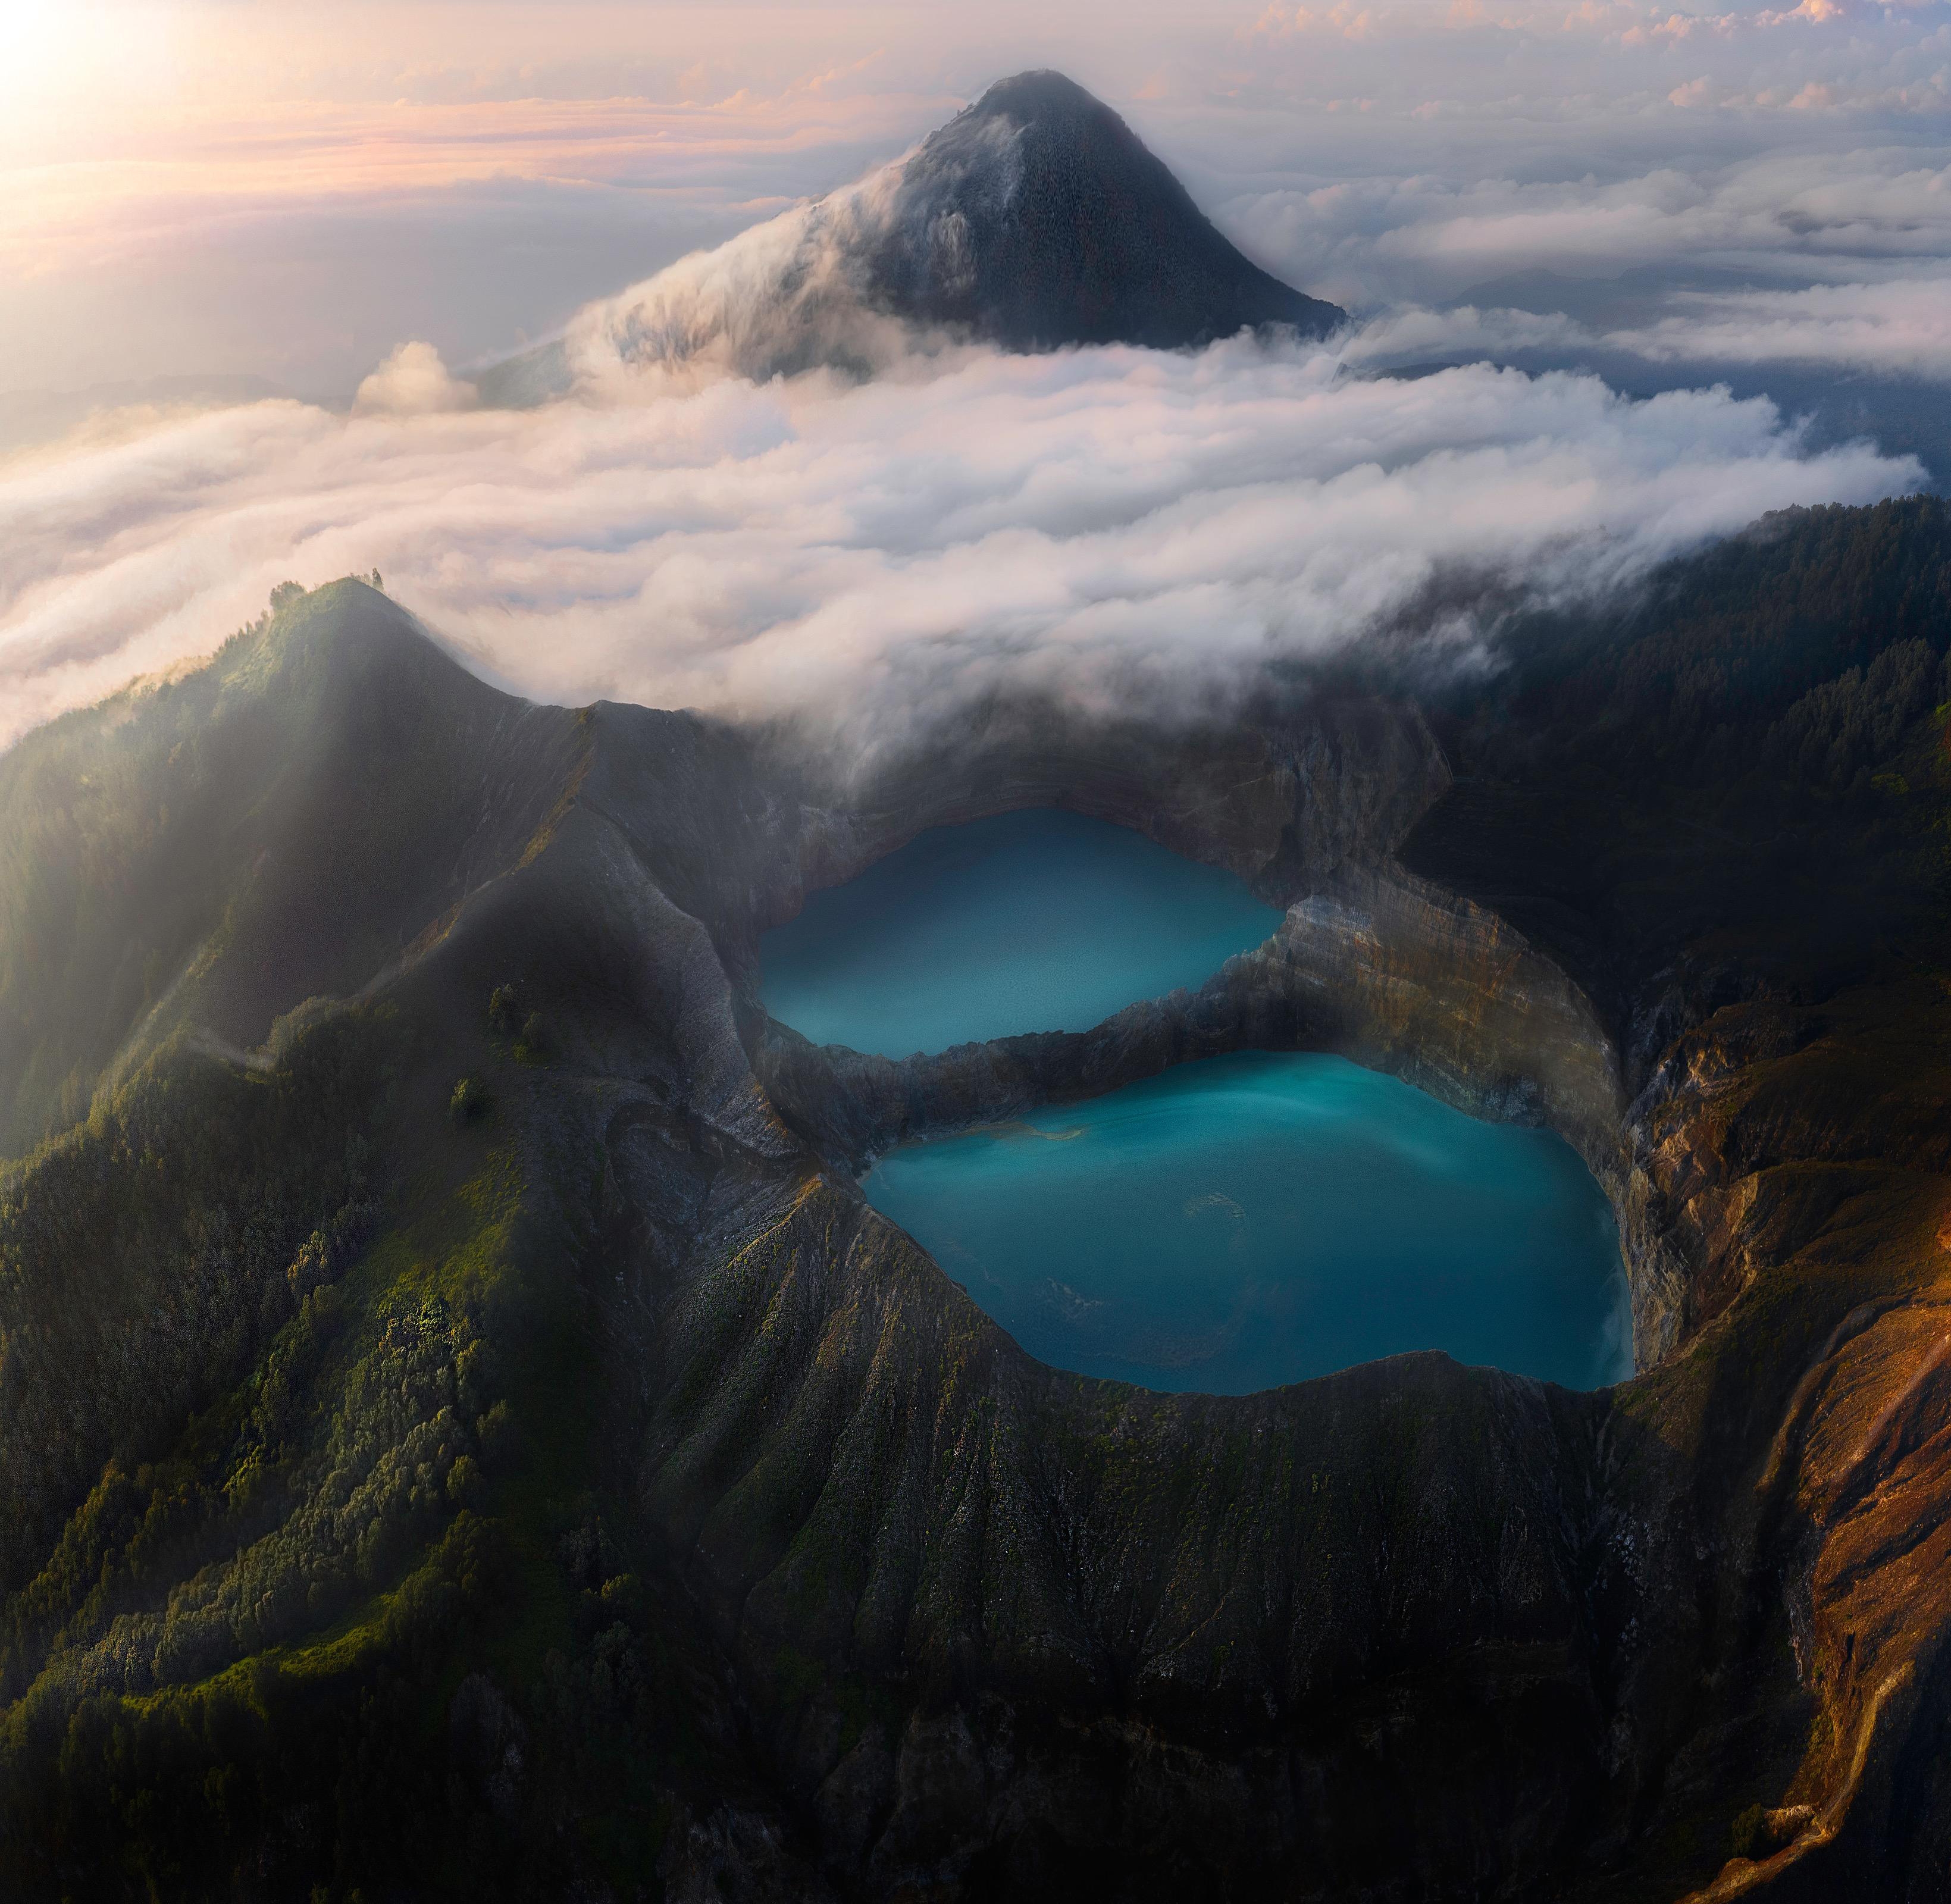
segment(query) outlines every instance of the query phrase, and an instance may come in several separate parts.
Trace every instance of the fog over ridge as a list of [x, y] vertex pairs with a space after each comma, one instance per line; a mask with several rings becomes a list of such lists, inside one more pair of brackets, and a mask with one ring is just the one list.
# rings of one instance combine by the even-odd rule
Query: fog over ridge
[[[868, 382], [822, 369], [760, 384], [741, 377], [577, 398], [523, 411], [452, 408], [341, 417], [297, 402], [260, 403], [170, 423], [138, 437], [0, 467], [0, 738], [216, 646], [287, 575], [309, 584], [378, 567], [390, 591], [491, 675], [533, 697], [575, 704], [604, 697], [762, 716], [800, 713], [851, 751], [889, 742], [998, 691], [1053, 694], [1082, 708], [1176, 713], [1225, 708], [1278, 663], [1337, 653], [1413, 610], [1446, 576], [1466, 573], [1535, 599], [1573, 599], [1628, 583], [1662, 558], [1791, 504], [1868, 501], [1920, 486], [1920, 467], [1859, 442], [1813, 453], [1771, 404], [1709, 389], [1628, 401], [1593, 376], [1465, 366], [1408, 382], [1350, 375], [1336, 349], [1243, 337], [1188, 354], [1099, 346], [1026, 357], [977, 348], [897, 360]], [[1482, 629], [1454, 613], [1423, 635], [1453, 656], [1481, 640]], [[417, 357], [414, 379], [448, 401], [447, 387]]]
[[[1660, 169], [1376, 176], [1233, 202], [1231, 229], [1251, 234], [1304, 292], [1413, 265], [1428, 282], [1516, 257], [1678, 259], [1680, 277], [1487, 281], [1473, 298], [1383, 298], [1353, 318], [1275, 279], [1220, 233], [1127, 123], [1060, 74], [1034, 71], [1003, 83], [905, 153], [577, 311], [550, 346], [458, 373], [424, 337], [398, 342], [363, 379], [348, 416], [295, 400], [130, 413], [0, 464], [0, 745], [50, 715], [212, 649], [282, 581], [382, 570], [389, 590], [490, 676], [537, 698], [576, 704], [603, 697], [802, 721], [856, 756], [1000, 694], [1034, 694], [1094, 711], [1223, 714], [1276, 671], [1385, 637], [1450, 664], [1474, 662], [1511, 605], [1590, 601], [1633, 585], [1659, 562], [1789, 504], [1869, 501], [1925, 485], [1921, 463], [1838, 435], [1883, 425], [1817, 419], [1711, 382], [1756, 366], [1806, 393], [1809, 373], [1951, 385], [1951, 167], [1943, 148], [1903, 142], [1768, 165], [1737, 147]], [[1265, 55], [1276, 64], [1341, 16], [1272, 14]], [[1107, 342], [1013, 354], [1054, 336], [1203, 344], [1170, 351]], [[1335, 30], [1357, 52], [1401, 29], [1361, 14]], [[1753, 31], [1830, 33], [1831, 17], [1782, 14]], [[1605, 27], [1639, 61], [1655, 58], [1625, 14]], [[1723, 21], [1709, 37], [1731, 45], [1751, 27]]]

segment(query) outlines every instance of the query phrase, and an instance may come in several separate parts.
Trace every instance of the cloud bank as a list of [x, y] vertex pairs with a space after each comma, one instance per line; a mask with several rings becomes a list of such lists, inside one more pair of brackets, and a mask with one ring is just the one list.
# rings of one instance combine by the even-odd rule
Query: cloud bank
[[398, 345], [360, 385], [352, 406], [355, 415], [388, 414], [396, 416], [434, 414], [472, 408], [479, 399], [476, 385], [452, 376], [433, 345], [423, 341], [411, 341]]
[[[763, 385], [729, 377], [683, 392], [651, 379], [623, 401], [614, 388], [525, 412], [442, 410], [342, 418], [296, 402], [261, 403], [174, 423], [139, 437], [0, 470], [0, 742], [55, 713], [215, 646], [287, 575], [309, 583], [379, 567], [391, 591], [490, 674], [535, 697], [575, 704], [604, 697], [760, 716], [799, 713], [857, 753], [1002, 689], [1050, 694], [1084, 708], [1221, 709], [1277, 664], [1344, 651], [1460, 582], [1566, 600], [1628, 583], [1660, 559], [1790, 504], [1869, 501], [1916, 486], [1918, 467], [1857, 444], [1812, 455], [1770, 404], [1709, 389], [1628, 402], [1594, 377], [1463, 367], [1409, 382], [1352, 376], [1334, 351], [1240, 339], [1191, 355], [1103, 348], [1025, 358], [978, 351], [898, 363], [866, 385], [818, 371]], [[1455, 611], [1422, 636], [1467, 655], [1484, 630]]]
[[1951, 272], [1862, 283], [1824, 285], [1795, 290], [1760, 289], [1721, 294], [1681, 292], [1673, 295], [1672, 313], [1642, 328], [1610, 332], [1606, 342], [1658, 363], [1681, 361], [1813, 365], [1895, 378], [1951, 383]]

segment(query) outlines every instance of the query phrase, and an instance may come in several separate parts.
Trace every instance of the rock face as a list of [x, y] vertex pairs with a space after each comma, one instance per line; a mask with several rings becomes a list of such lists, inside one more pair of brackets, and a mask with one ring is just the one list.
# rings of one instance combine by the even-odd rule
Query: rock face
[[1111, 343], [1178, 350], [1275, 326], [1319, 338], [1347, 321], [1344, 311], [1291, 288], [1250, 261], [1206, 218], [1170, 171], [1109, 108], [1060, 74], [1042, 71], [1003, 80], [910, 153], [820, 198], [798, 206], [579, 312], [562, 339], [491, 369], [479, 382], [486, 401], [518, 406], [544, 401], [582, 378], [601, 384], [622, 370], [767, 378], [823, 366], [867, 376], [915, 351], [979, 342], [1021, 352]]
[[[171, 1869], [257, 1873], [240, 1895], [295, 1895], [359, 1870], [357, 1821], [389, 1803], [484, 1895], [589, 1894], [607, 1832], [635, 1829], [671, 1896], [1519, 1898], [1934, 1896], [1951, 1843], [1945, 1746], [1951, 1361], [1944, 1348], [1951, 1009], [1921, 956], [1761, 966], [1781, 935], [1692, 831], [1683, 886], [1616, 871], [1596, 843], [1617, 801], [1509, 790], [1400, 698], [1324, 693], [1223, 731], [1167, 735], [1018, 715], [854, 786], [769, 735], [640, 708], [529, 711], [457, 675], [389, 604], [345, 583], [229, 660], [204, 720], [246, 721], [223, 789], [254, 825], [276, 788], [311, 812], [261, 679], [377, 690], [427, 770], [373, 773], [358, 837], [392, 845], [383, 888], [299, 910], [247, 826], [208, 910], [177, 920], [189, 980], [128, 1013], [95, 1119], [0, 1179], [0, 1369], [5, 1502], [0, 1868], [20, 1895], [63, 1894], [83, 1826], [139, 1868], [121, 1766], [184, 1754], [188, 1827]], [[1486, 1115], [1550, 1124], [1581, 1149], [1622, 1216], [1640, 1373], [1592, 1395], [1414, 1355], [1246, 1398], [1156, 1395], [1036, 1364], [857, 1194], [859, 1160], [900, 1140], [1107, 1090], [1185, 1058], [1247, 1046], [1339, 1050]], [[1041, 802], [1117, 819], [1250, 879], [1286, 919], [1198, 992], [1135, 1005], [1088, 1034], [1013, 1038], [899, 1063], [806, 1044], [763, 1014], [759, 933], [925, 826]], [[11, 785], [93, 785], [117, 747], [180, 772], [175, 702], [158, 698], [23, 744]], [[286, 1194], [220, 1221], [158, 1164], [285, 1127]], [[451, 1759], [368, 1774], [353, 1724], [420, 1674], [438, 1706], [395, 1728]], [[55, 998], [99, 897], [82, 894], [35, 941]], [[113, 1213], [166, 1205], [120, 1279], [91, 1197]], [[1575, 878], [1604, 885], [1615, 929], [1558, 931]], [[1942, 736], [1919, 725], [1903, 775], [1924, 787]], [[254, 1811], [227, 1781], [248, 1758], [267, 1784]], [[470, 1123], [448, 1095], [465, 1074], [492, 1108]], [[496, 1528], [514, 1555], [498, 1587], [480, 1556]], [[108, 1799], [73, 1821], [96, 1753]], [[189, 1331], [214, 1306], [227, 1329], [198, 1353]]]
[[903, 165], [886, 236], [869, 254], [874, 298], [890, 311], [927, 324], [957, 326], [1018, 351], [1069, 343], [1126, 343], [1169, 349], [1203, 344], [1247, 328], [1284, 324], [1306, 336], [1322, 336], [1346, 320], [1339, 307], [1298, 292], [1250, 263], [1201, 214], [1176, 179], [1110, 109], [1060, 73], [1041, 70], [1002, 80], [929, 139]]

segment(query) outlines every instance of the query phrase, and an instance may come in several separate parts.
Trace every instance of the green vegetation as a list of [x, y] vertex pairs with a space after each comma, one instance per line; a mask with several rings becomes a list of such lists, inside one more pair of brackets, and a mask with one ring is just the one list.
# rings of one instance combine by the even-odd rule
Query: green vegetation
[[[1308, 1635], [1310, 1774], [1333, 1803], [1341, 1754], [1382, 1768], [1444, 1687], [1490, 1809], [1512, 1754], [1539, 1749], [1553, 1778], [1585, 1746], [1587, 1636], [1525, 1637], [1557, 1509], [1512, 1518], [1503, 1489], [1536, 1481], [1497, 1384], [1444, 1367], [1225, 1406], [1025, 1373], [889, 1233], [864, 1231], [848, 1199], [709, 1120], [707, 1083], [685, 1070], [715, 1032], [679, 986], [644, 989], [641, 937], [615, 958], [553, 912], [583, 867], [536, 845], [565, 815], [594, 722], [510, 705], [445, 662], [361, 582], [279, 598], [199, 673], [51, 725], [0, 766], [0, 1896], [26, 1899], [654, 1896], [659, 1849], [701, 1794], [779, 1817], [767, 1754], [827, 1728], [835, 1752], [895, 1737], [916, 1698], [980, 1703], [991, 1648], [1061, 1682], [1077, 1713], [1019, 1713], [1063, 1778], [1127, 1730], [1192, 1759], [1147, 1684], [1153, 1629], [1184, 1634], [1164, 1698], [1196, 1701], [1205, 1670], [1245, 1703], [1194, 1711], [1260, 1727], [1272, 1620]], [[1753, 1490], [1753, 1447], [1840, 1313], [1921, 1270], [1890, 1241], [1923, 1208], [1951, 1058], [1942, 925], [1950, 826], [1951, 531], [1937, 502], [1799, 514], [1669, 572], [1632, 613], [1512, 630], [1513, 666], [1432, 708], [1460, 783], [1410, 843], [1416, 866], [1493, 902], [1584, 981], [1608, 1015], [1635, 1090], [1687, 1028], [1758, 1000], [1782, 1022], [1697, 1052], [1727, 1065], [1690, 1113], [1703, 1157], [1761, 1178], [1772, 1258], [1721, 1328], [1619, 1398], [1604, 1484], [1642, 1506], [1678, 1466], [1690, 1478], [1672, 1542], [1732, 1571], [1718, 1502]], [[1768, 1776], [1831, 1723], [1796, 1683], [1773, 1591], [1709, 1675], [1662, 1632], [1705, 1728], [1740, 1696], [1773, 1700]], [[1739, 1787], [1707, 1778], [1644, 1800], [1677, 1887], [1723, 1857]], [[757, 1640], [738, 1690], [661, 1541], [675, 1525]], [[1586, 1489], [1589, 1404], [1556, 1399], [1552, 1461]], [[917, 1636], [922, 1687], [835, 1664]], [[1430, 1625], [1400, 1680], [1360, 1680], [1397, 1641], [1398, 1615]], [[1473, 1583], [1490, 1581], [1518, 1637], [1479, 1646]], [[1595, 1572], [1581, 1620], [1654, 1605]], [[1847, 1124], [1857, 1150], [1818, 1156], [1812, 1106]], [[690, 1282], [698, 1234], [735, 1239]], [[1741, 1813], [1734, 1842], [1766, 1847], [1766, 1815]], [[620, 903], [619, 938], [651, 929]]]
[[[586, 1368], [579, 1228], [535, 1191], [492, 1053], [454, 1035], [436, 1000], [339, 1004], [439, 933], [460, 894], [516, 862], [560, 800], [582, 730], [546, 712], [509, 729], [504, 700], [454, 667], [367, 589], [350, 582], [307, 594], [289, 585], [201, 671], [43, 729], [0, 761], [0, 1894], [9, 1897], [387, 1896], [410, 1877], [421, 1894], [525, 1898], [592, 1871], [649, 1871], [685, 1767], [701, 1759], [691, 1691], [711, 1676], [634, 1538], [582, 1537], [616, 1518], [592, 1481], [601, 1391]], [[548, 1034], [532, 1011], [505, 1028], [541, 1049]]]
[[309, 592], [281, 583], [270, 611], [233, 636], [203, 669], [182, 678], [136, 684], [97, 707], [52, 722], [0, 757], [0, 1159], [19, 1156], [83, 1119], [95, 1094], [186, 1025], [248, 1049], [263, 1042], [274, 1019], [313, 995], [351, 996], [386, 969], [479, 879], [517, 857], [559, 797], [579, 738], [573, 715], [551, 710], [509, 729], [505, 698], [470, 676], [414, 632], [402, 612], [361, 582], [348, 580]]
[[[414, 1041], [387, 1013], [338, 1013], [291, 1036], [269, 1073], [238, 1070], [174, 1048], [160, 1054], [79, 1130], [14, 1171], [0, 1205], [0, 1319], [4, 1319], [6, 1597], [0, 1605], [0, 1890], [10, 1896], [254, 1894], [265, 1875], [333, 1896], [386, 1895], [408, 1877], [428, 1895], [522, 1898], [593, 1869], [641, 1881], [670, 1818], [674, 1778], [701, 1759], [684, 1627], [588, 1483], [598, 1418], [582, 1360], [576, 1260], [549, 1244], [514, 1153], [411, 1136], [402, 1123]], [[375, 1151], [395, 1160], [393, 1190], [376, 1197]], [[45, 1273], [54, 1263], [89, 1273], [71, 1288]]]

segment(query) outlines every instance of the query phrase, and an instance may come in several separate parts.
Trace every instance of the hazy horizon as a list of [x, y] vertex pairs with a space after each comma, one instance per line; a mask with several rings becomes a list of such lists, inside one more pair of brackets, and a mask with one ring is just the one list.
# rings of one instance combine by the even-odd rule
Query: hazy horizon
[[[1951, 225], [1951, 8], [1820, 1], [1694, 14], [1638, 4], [1128, 7], [879, 8], [342, 4], [303, 15], [217, 0], [99, 6], [20, 0], [0, 27], [6, 126], [0, 133], [0, 392], [47, 391], [165, 376], [258, 376], [304, 398], [344, 398], [395, 344], [424, 339], [457, 366], [504, 354], [562, 324], [579, 304], [894, 156], [1000, 76], [1029, 67], [1059, 66], [1128, 117], [1234, 241], [1277, 274], [1356, 311], [1449, 300], [1487, 280], [1541, 267], [1592, 279], [1644, 266], [1734, 272], [1777, 290], [1943, 276]], [[1834, 353], [1846, 326], [1832, 318], [1810, 347]], [[1933, 374], [1946, 374], [1942, 332], [1931, 341]]]
[[[303, 17], [244, 5], [24, 5], [1, 24], [0, 261], [0, 738], [212, 647], [258, 610], [271, 583], [370, 570], [486, 673], [543, 698], [620, 696], [854, 722], [930, 718], [998, 685], [1057, 682], [1084, 704], [1225, 706], [1269, 661], [1332, 651], [1466, 578], [1489, 601], [1628, 585], [1652, 564], [1787, 504], [1864, 501], [1940, 485], [1951, 465], [1951, 5], [1801, 5], [1689, 15], [1640, 4], [1000, 9], [342, 5]], [[1352, 317], [1328, 346], [1221, 343], [1194, 356], [1103, 348], [1029, 360], [882, 336], [877, 378], [751, 382], [736, 353], [660, 382], [618, 356], [610, 332], [634, 298], [754, 320], [804, 224], [794, 207], [886, 166], [1000, 74], [1061, 68], [1117, 109], [1250, 258]], [[479, 368], [567, 328], [577, 354], [557, 401], [514, 411], [480, 401]], [[1467, 653], [1487, 624], [1455, 604], [1424, 635]]]

